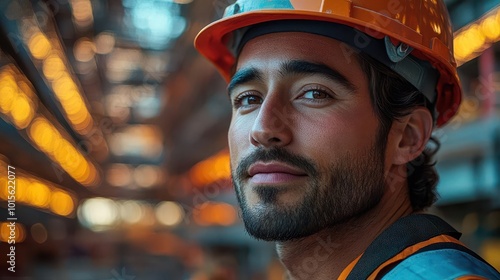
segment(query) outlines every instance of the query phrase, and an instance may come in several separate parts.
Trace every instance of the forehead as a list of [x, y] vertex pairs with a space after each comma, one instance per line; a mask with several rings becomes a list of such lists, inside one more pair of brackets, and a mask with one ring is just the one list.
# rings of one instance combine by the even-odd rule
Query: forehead
[[263, 35], [255, 38], [246, 43], [239, 55], [236, 66], [236, 71], [244, 67], [251, 67], [260, 68], [277, 66], [284, 61], [291, 60], [301, 60], [324, 64], [337, 70], [348, 76], [353, 75], [359, 75], [364, 76], [359, 63], [356, 53], [351, 47], [344, 43], [324, 36], [300, 32], [281, 32]]

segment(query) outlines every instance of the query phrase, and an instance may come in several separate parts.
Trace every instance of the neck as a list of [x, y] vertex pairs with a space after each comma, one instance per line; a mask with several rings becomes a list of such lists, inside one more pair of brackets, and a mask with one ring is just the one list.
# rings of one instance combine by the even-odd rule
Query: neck
[[305, 279], [309, 280], [318, 279], [337, 279], [345, 268], [355, 259], [360, 256], [375, 238], [384, 230], [398, 219], [412, 213], [412, 209], [405, 186], [396, 189], [388, 187], [379, 204], [365, 214], [307, 237], [300, 239], [277, 243], [278, 254], [292, 280]]

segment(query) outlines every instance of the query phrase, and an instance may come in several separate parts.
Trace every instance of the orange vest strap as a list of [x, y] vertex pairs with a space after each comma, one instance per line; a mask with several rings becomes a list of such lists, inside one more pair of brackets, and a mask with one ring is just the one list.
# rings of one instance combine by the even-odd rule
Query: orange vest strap
[[375, 273], [376, 275], [385, 267], [396, 262], [433, 243], [444, 242], [458, 242], [461, 234], [447, 223], [437, 216], [425, 214], [414, 214], [401, 218], [381, 233], [370, 245], [354, 264], [348, 266], [353, 268], [345, 279], [349, 280], [358, 279], [366, 279]]
[[368, 280], [380, 279], [376, 277], [386, 268], [400, 261], [405, 259], [418, 251], [423, 248], [433, 244], [446, 242], [455, 243], [460, 245], [465, 246], [465, 245], [456, 239], [445, 235], [440, 235], [427, 240], [408, 247], [398, 254], [392, 258], [381, 264], [368, 278]]

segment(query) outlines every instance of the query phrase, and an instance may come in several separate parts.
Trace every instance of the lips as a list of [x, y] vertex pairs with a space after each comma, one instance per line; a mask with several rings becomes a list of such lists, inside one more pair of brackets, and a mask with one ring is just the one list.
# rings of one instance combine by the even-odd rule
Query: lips
[[250, 177], [250, 181], [257, 184], [277, 184], [290, 182], [301, 178], [307, 176], [305, 172], [301, 170], [282, 163], [273, 162], [271, 163], [265, 163], [259, 162], [259, 163], [252, 164], [248, 170], [248, 173]]

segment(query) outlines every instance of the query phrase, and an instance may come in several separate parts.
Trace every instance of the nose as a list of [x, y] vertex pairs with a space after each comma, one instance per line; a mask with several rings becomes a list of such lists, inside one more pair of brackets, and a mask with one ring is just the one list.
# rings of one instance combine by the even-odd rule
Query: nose
[[266, 148], [275, 147], [282, 147], [288, 145], [292, 140], [292, 126], [293, 122], [290, 108], [288, 104], [274, 97], [268, 96], [261, 105], [257, 116], [251, 129], [250, 138], [252, 145]]

